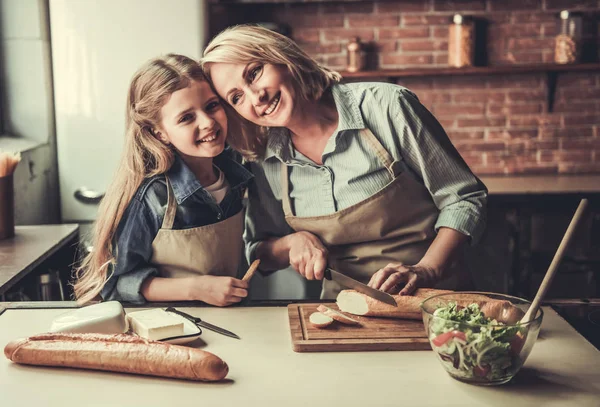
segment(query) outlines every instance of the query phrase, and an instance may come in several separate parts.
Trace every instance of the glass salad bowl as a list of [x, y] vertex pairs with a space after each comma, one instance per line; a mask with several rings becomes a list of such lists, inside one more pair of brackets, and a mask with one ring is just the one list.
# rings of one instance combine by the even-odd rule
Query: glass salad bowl
[[523, 299], [506, 295], [483, 292], [452, 292], [433, 296], [424, 300], [421, 305], [424, 324], [432, 348], [444, 368], [451, 377], [464, 382], [481, 385], [499, 385], [510, 381], [524, 364], [538, 336], [544, 312], [540, 308], [534, 319], [525, 324], [518, 323], [531, 303]]

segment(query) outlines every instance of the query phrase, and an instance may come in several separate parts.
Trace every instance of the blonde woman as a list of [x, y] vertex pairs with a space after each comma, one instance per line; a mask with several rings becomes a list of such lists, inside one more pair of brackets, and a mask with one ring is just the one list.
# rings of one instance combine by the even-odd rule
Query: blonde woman
[[[309, 57], [289, 38], [260, 27], [243, 25], [230, 28], [217, 35], [206, 48], [202, 62], [204, 70], [217, 92], [238, 115], [236, 123], [242, 130], [231, 138], [231, 145], [251, 160], [256, 183], [250, 190], [245, 234], [247, 258], [260, 258], [263, 269], [280, 269], [290, 264], [307, 279], [323, 279], [326, 265], [383, 291], [409, 294], [419, 287], [467, 288], [471, 279], [460, 262], [462, 249], [467, 242], [475, 243], [485, 228], [487, 189], [471, 172], [451, 143], [440, 124], [409, 89], [390, 84], [380, 83], [340, 84], [340, 75], [325, 68]], [[334, 298], [341, 287], [330, 281], [323, 281], [322, 298]]]
[[125, 148], [116, 176], [100, 206], [98, 218], [95, 225], [93, 249], [83, 263], [74, 287], [78, 301], [85, 303], [99, 295], [105, 300], [118, 300], [136, 303], [155, 301], [198, 300], [218, 306], [232, 305], [247, 297], [248, 283], [236, 278], [243, 245], [242, 200], [246, 187], [252, 176], [236, 159], [232, 151], [225, 145], [228, 129], [227, 117], [219, 99], [213, 92], [197, 62], [184, 56], [171, 54], [148, 62], [133, 76], [128, 93]]

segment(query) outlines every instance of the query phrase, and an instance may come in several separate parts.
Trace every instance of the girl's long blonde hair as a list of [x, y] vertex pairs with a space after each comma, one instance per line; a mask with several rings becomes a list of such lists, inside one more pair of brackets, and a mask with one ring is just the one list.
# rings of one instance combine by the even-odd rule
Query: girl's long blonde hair
[[[260, 26], [248, 25], [237, 25], [224, 30], [211, 41], [206, 48], [202, 60], [202, 66], [210, 82], [210, 74], [211, 64], [217, 63], [240, 64], [246, 64], [256, 62], [286, 66], [301, 96], [308, 101], [318, 101], [327, 89], [342, 79], [340, 74], [322, 66], [309, 56], [292, 39]], [[267, 142], [267, 128], [263, 128], [243, 118], [228, 104], [224, 103], [228, 114], [230, 130], [228, 141], [231, 146], [242, 153], [245, 158], [252, 161], [259, 160], [264, 153]]]
[[124, 150], [116, 174], [99, 207], [98, 216], [93, 229], [93, 248], [76, 271], [76, 280], [74, 284], [75, 295], [80, 303], [86, 303], [98, 296], [109, 277], [110, 265], [115, 263], [115, 254], [112, 242], [117, 228], [129, 203], [145, 178], [164, 173], [171, 167], [174, 159], [174, 153], [172, 149], [161, 142], [153, 135], [153, 129], [159, 125], [161, 118], [161, 108], [167, 101], [171, 94], [190, 85], [192, 81], [207, 81], [200, 65], [197, 61], [181, 55], [169, 54], [148, 61], [132, 78], [129, 88], [126, 109], [126, 125]]

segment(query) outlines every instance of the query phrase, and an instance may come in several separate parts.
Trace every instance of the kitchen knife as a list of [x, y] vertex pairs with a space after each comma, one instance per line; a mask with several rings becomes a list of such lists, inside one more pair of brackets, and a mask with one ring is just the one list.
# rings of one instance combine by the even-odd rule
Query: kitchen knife
[[328, 280], [332, 280], [345, 287], [347, 287], [377, 300], [397, 307], [397, 304], [393, 296], [389, 294], [371, 287], [334, 270], [328, 267], [325, 271], [325, 278]]
[[213, 331], [221, 334], [227, 336], [238, 339], [242, 339], [239, 336], [232, 332], [209, 323], [204, 321], [200, 317], [195, 317], [184, 312], [178, 310], [172, 307], [168, 307], [166, 310], [167, 312], [171, 312], [179, 315], [187, 319], [195, 324], [199, 326]]

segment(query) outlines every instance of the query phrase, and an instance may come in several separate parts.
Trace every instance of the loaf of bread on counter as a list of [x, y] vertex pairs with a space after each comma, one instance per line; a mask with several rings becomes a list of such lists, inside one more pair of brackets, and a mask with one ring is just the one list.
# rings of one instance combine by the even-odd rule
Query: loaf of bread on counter
[[399, 296], [401, 295], [393, 295], [398, 307], [384, 303], [361, 293], [351, 290], [344, 290], [339, 293], [336, 300], [338, 307], [341, 311], [356, 315], [392, 318], [421, 320], [422, 316], [420, 306], [421, 302], [427, 297], [439, 294], [452, 292], [453, 291], [432, 289], [420, 288], [411, 295]]
[[[419, 288], [411, 295], [402, 296], [398, 295], [393, 296], [397, 304], [397, 307], [381, 302], [354, 290], [342, 290], [337, 297], [336, 302], [340, 310], [354, 315], [421, 320], [422, 316], [420, 305], [427, 297], [445, 293], [452, 293], [452, 291], [423, 288]], [[522, 310], [505, 300], [496, 300], [481, 294], [456, 293], [455, 297], [459, 306], [466, 306], [476, 302], [485, 316], [499, 321], [506, 324], [513, 324], [519, 321], [524, 314]]]
[[13, 362], [21, 364], [89, 369], [204, 381], [216, 381], [224, 379], [228, 372], [228, 365], [216, 355], [202, 350], [153, 341], [135, 336], [123, 334], [108, 335], [100, 334], [47, 333], [16, 340], [7, 344], [4, 350], [5, 356]]

